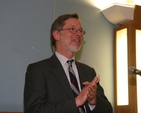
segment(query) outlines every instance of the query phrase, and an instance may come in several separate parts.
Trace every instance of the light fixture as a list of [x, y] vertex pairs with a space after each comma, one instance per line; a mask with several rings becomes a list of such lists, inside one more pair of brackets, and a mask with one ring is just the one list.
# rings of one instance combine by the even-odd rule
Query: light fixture
[[113, 4], [101, 10], [103, 14], [107, 19], [108, 20], [112, 23], [115, 24], [122, 24], [129, 21], [133, 20], [134, 10], [134, 6], [132, 5], [127, 5], [123, 4], [125, 5], [121, 4]]

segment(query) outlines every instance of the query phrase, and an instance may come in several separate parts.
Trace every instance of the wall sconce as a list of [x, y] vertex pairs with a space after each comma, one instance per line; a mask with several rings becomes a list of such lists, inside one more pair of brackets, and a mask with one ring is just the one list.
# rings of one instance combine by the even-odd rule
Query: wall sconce
[[133, 20], [134, 10], [134, 5], [129, 5], [117, 4], [114, 4], [110, 5], [110, 6], [106, 8], [101, 10], [103, 14], [106, 18], [108, 20], [112, 23], [115, 24], [120, 24]]
[[128, 72], [129, 67], [131, 66], [135, 66], [139, 69], [141, 69], [141, 25], [141, 21], [140, 23], [141, 17], [141, 6], [137, 6], [137, 4], [134, 8], [134, 16], [133, 20], [128, 21], [121, 24], [120, 22], [119, 25], [120, 23], [119, 27], [115, 28], [114, 31], [114, 65], [115, 87], [115, 113], [141, 113], [141, 107], [140, 109], [141, 103], [141, 78], [140, 76], [130, 75]]

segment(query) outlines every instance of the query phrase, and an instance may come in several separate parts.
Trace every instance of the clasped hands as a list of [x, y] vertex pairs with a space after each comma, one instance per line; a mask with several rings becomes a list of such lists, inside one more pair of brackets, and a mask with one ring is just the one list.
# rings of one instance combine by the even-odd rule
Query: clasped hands
[[76, 105], [77, 107], [82, 106], [87, 100], [89, 104], [92, 105], [96, 105], [96, 98], [97, 88], [97, 84], [100, 80], [100, 78], [98, 74], [95, 78], [94, 76], [94, 79], [90, 82], [87, 81], [83, 82], [84, 87], [75, 99], [76, 103]]

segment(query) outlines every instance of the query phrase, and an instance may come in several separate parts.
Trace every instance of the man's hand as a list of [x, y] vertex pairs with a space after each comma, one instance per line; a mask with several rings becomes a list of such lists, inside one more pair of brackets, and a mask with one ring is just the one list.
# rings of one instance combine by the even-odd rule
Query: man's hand
[[77, 107], [82, 105], [87, 101], [90, 103], [88, 104], [95, 105], [96, 105], [96, 96], [97, 88], [97, 84], [100, 80], [99, 76], [96, 76], [91, 82], [85, 81], [87, 82], [83, 82], [84, 87], [85, 86], [76, 98], [75, 100], [76, 102]]

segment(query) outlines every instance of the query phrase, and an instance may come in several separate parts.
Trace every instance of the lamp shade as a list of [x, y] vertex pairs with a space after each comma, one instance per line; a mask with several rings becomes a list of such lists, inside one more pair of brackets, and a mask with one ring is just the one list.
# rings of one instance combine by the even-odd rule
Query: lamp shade
[[107, 21], [108, 19], [111, 23], [116, 24], [122, 24], [131, 20], [133, 20], [134, 14], [134, 7], [133, 6], [129, 6], [117, 4], [115, 4], [102, 10], [103, 15], [107, 18]]

